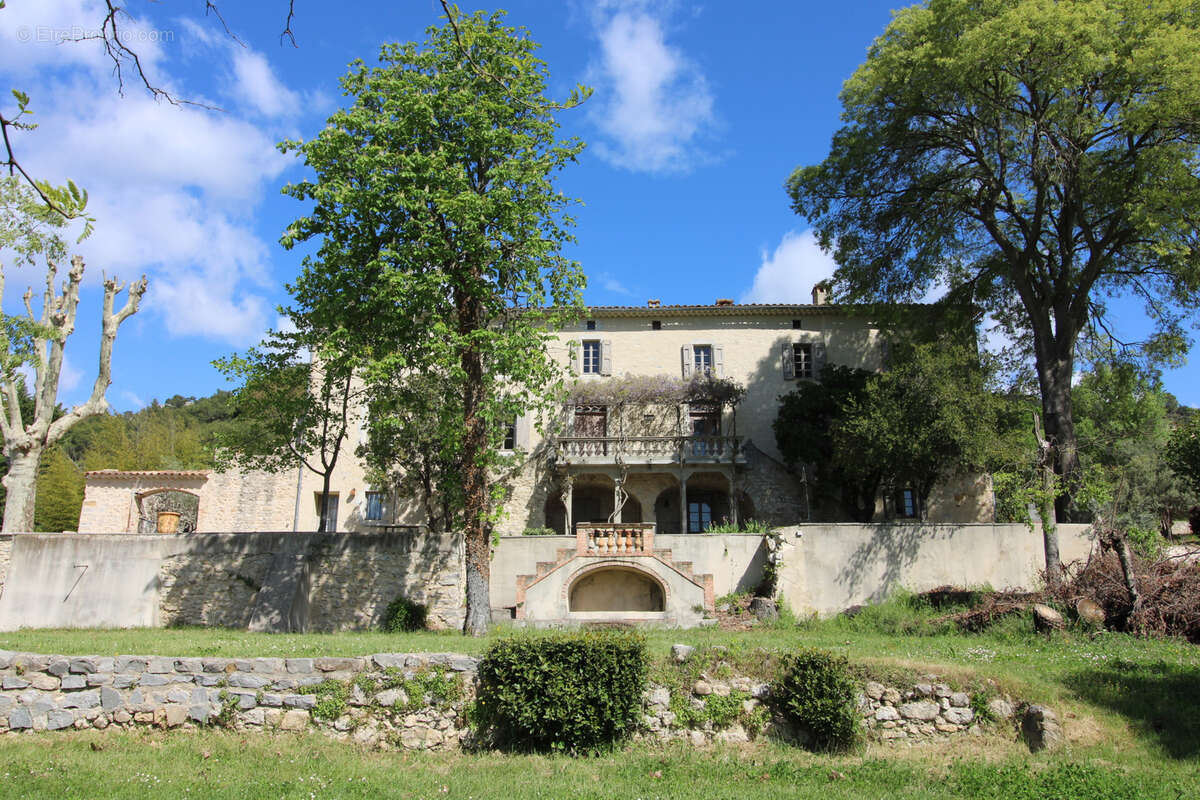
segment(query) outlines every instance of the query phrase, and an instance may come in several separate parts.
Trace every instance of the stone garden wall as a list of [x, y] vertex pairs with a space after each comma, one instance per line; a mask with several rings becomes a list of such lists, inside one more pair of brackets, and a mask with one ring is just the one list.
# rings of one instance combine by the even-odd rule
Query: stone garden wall
[[5, 580], [0, 597], [0, 631], [25, 627], [141, 627], [179, 625], [223, 626], [264, 630], [331, 631], [377, 627], [389, 603], [401, 595], [429, 606], [429, 625], [436, 628], [460, 628], [465, 613], [461, 537], [455, 534], [434, 534], [397, 531], [384, 533], [271, 533], [156, 535], [104, 534], [19, 534], [0, 538], [0, 581]]
[[[0, 651], [0, 734], [49, 730], [154, 727], [162, 729], [218, 726], [246, 732], [315, 731], [336, 739], [382, 749], [454, 749], [471, 741], [464, 708], [473, 698], [476, 657], [446, 653], [379, 654], [349, 658], [208, 658], [123, 655], [114, 657], [45, 655]], [[646, 693], [641, 738], [664, 740], [681, 739], [699, 747], [714, 742], [739, 743], [763, 735], [803, 741], [803, 734], [790, 730], [766, 711], [770, 685], [755, 678], [731, 676], [718, 680], [698, 680], [684, 691], [651, 684]], [[977, 717], [972, 696], [939, 683], [919, 683], [902, 689], [870, 681], [856, 702], [868, 738], [884, 742], [903, 743], [980, 733], [987, 722]], [[1013, 702], [995, 697], [987, 707], [987, 717], [1002, 724], [1013, 715]]]

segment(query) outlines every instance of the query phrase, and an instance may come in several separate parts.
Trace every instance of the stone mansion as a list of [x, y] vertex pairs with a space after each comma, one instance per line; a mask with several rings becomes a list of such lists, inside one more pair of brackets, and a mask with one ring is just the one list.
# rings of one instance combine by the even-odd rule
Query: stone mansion
[[[781, 396], [803, 381], [815, 380], [825, 362], [880, 370], [885, 346], [877, 328], [847, 307], [831, 304], [819, 284], [810, 304], [739, 304], [723, 299], [711, 305], [594, 306], [570, 329], [559, 332], [551, 350], [577, 377], [576, 390], [557, 431], [544, 435], [527, 419], [516, 419], [504, 443], [525, 459], [507, 479], [508, 496], [497, 533], [510, 536], [534, 528], [572, 535], [578, 522], [652, 523], [659, 534], [702, 533], [715, 524], [757, 520], [778, 526], [813, 521], [804, 477], [784, 469], [772, 429]], [[160, 499], [180, 492], [198, 498], [185, 531], [316, 530], [320, 505], [321, 478], [313, 473], [116, 472], [90, 472], [78, 530], [93, 532], [151, 532]], [[420, 526], [425, 522], [421, 504], [369, 484], [353, 450], [364, 439], [350, 436], [332, 481], [329, 530], [358, 532]], [[698, 373], [732, 379], [746, 390], [737, 405], [678, 402], [615, 404], [594, 400], [602, 386], [638, 375], [643, 382], [683, 385]], [[964, 476], [933, 491], [925, 512], [929, 522], [992, 522], [994, 502], [986, 476]], [[910, 493], [901, 487], [878, 500], [876, 520], [915, 515]]]

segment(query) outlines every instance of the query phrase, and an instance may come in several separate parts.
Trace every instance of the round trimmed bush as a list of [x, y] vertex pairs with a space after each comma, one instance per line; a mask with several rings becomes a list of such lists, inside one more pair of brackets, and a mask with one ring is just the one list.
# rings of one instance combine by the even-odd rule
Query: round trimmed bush
[[786, 657], [778, 681], [771, 689], [772, 703], [788, 721], [811, 734], [814, 749], [832, 751], [849, 749], [855, 742], [859, 731], [859, 719], [855, 707], [856, 683], [849, 671], [848, 661], [827, 651], [808, 648]]

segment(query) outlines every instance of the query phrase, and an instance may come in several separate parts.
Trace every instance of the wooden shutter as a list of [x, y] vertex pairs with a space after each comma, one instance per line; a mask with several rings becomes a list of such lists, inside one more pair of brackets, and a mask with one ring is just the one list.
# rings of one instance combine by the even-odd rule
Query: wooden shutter
[[712, 370], [712, 374], [717, 377], [724, 377], [724, 363], [723, 346], [719, 345], [712, 345], [712, 352], [713, 359]]
[[573, 341], [571, 344], [571, 358], [574, 373], [578, 376], [583, 374], [582, 362], [582, 358], [583, 345], [581, 341]]
[[682, 375], [686, 379], [691, 377], [693, 373], [694, 361], [694, 357], [693, 350], [691, 345], [684, 345], [681, 349]]
[[795, 363], [792, 343], [788, 342], [782, 345], [782, 372], [784, 380], [791, 380], [795, 379]]
[[517, 417], [515, 424], [515, 433], [514, 440], [516, 449], [528, 450], [530, 438], [530, 418], [526, 415], [522, 415]]
[[815, 342], [812, 346], [812, 363], [813, 378], [820, 380], [821, 371], [826, 363], [826, 345], [822, 342]]
[[603, 340], [601, 344], [601, 375], [612, 375], [612, 344], [611, 340]]

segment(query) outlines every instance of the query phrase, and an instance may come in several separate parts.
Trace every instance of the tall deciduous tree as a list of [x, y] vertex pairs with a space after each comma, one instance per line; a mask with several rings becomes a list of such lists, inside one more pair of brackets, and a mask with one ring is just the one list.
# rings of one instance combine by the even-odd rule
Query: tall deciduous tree
[[[560, 254], [570, 220], [562, 213], [570, 201], [553, 187], [553, 176], [582, 150], [581, 142], [556, 140], [555, 104], [545, 98], [547, 72], [526, 32], [503, 26], [501, 15], [460, 17], [451, 7], [449, 24], [430, 30], [426, 42], [386, 45], [375, 69], [357, 63], [341, 83], [352, 105], [334, 114], [317, 139], [283, 145], [302, 154], [317, 178], [288, 186], [287, 193], [314, 203], [313, 211], [287, 229], [284, 245], [319, 237], [320, 247], [294, 288], [297, 303], [336, 321], [358, 354], [371, 358], [373, 375], [381, 380], [397, 372], [430, 370], [442, 380], [442, 391], [454, 394], [460, 438], [454, 443], [465, 539], [467, 591], [466, 632], [480, 634], [490, 625], [488, 532], [495, 499], [492, 472], [499, 462], [497, 430], [517, 412], [543, 403], [563, 372], [547, 352], [552, 329], [581, 308], [582, 270]], [[576, 90], [565, 105], [576, 103], [586, 90]]]
[[[56, 288], [58, 262], [67, 255], [67, 246], [58, 232], [69, 217], [83, 215], [87, 196], [71, 185], [58, 198], [66, 214], [45, 206], [29, 189], [11, 178], [0, 179], [0, 250], [14, 254], [18, 263], [34, 264], [45, 261], [46, 281], [39, 311], [35, 312], [31, 287], [24, 294], [26, 316], [3, 316], [3, 352], [0, 356], [0, 429], [9, 466], [3, 480], [7, 492], [3, 520], [3, 531], [28, 531], [34, 528], [37, 477], [41, 455], [81, 419], [107, 411], [105, 394], [111, 382], [112, 350], [120, 323], [136, 312], [146, 287], [145, 277], [129, 285], [125, 303], [117, 310], [116, 297], [125, 288], [114, 278], [104, 278], [98, 373], [88, 400], [63, 414], [57, 414], [57, 395], [66, 342], [74, 328], [84, 269], [83, 258], [74, 255], [66, 280]], [[23, 368], [33, 372], [33, 413], [23, 413], [20, 398]], [[0, 299], [3, 295], [5, 275], [0, 264]]]
[[[1031, 345], [1036, 365], [1045, 431], [1054, 448], [1055, 468], [1070, 489], [1079, 469], [1070, 388], [1079, 336], [1108, 324], [1106, 301], [1119, 296], [1140, 296], [1159, 328], [1154, 344], [1178, 351], [1183, 345], [1181, 319], [1200, 303], [1200, 255], [1195, 240], [1200, 207], [1200, 3], [1190, 0], [930, 0], [899, 12], [842, 91], [844, 125], [834, 136], [830, 155], [820, 164], [796, 169], [787, 183], [796, 211], [812, 221], [822, 244], [834, 250], [838, 264], [834, 287], [846, 298], [896, 299], [918, 296], [936, 284], [948, 285], [952, 295], [985, 303]], [[1066, 514], [1070, 498], [1061, 499], [1058, 511]]]

